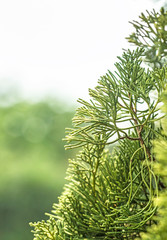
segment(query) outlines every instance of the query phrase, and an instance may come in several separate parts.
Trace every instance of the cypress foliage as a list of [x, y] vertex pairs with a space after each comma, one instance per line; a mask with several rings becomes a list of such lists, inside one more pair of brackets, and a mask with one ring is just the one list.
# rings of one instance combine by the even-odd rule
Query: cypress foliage
[[155, 68], [156, 67], [160, 68], [166, 63], [167, 53], [167, 45], [166, 41], [167, 37], [167, 12], [165, 12], [164, 8], [161, 8], [160, 12], [158, 14], [154, 9], [151, 13], [147, 11], [147, 15], [143, 13], [142, 13], [140, 17], [140, 22], [136, 21], [131, 22], [135, 30], [127, 39], [128, 39], [128, 41], [136, 45], [136, 46], [143, 47], [145, 50], [144, 58], [146, 62], [150, 65]]
[[[146, 17], [144, 14], [141, 19], [148, 25], [133, 22], [136, 32], [129, 37], [129, 41], [134, 43], [140, 47], [133, 51], [128, 50], [123, 53], [122, 57], [118, 57], [118, 61], [115, 65], [117, 69], [115, 73], [109, 71], [99, 79], [96, 89], [89, 89], [90, 101], [78, 100], [81, 105], [77, 110], [73, 120], [73, 128], [67, 130], [66, 142], [67, 141], [66, 149], [80, 148], [79, 153], [74, 160], [69, 160], [69, 166], [67, 172], [67, 176], [68, 184], [65, 185], [64, 190], [59, 199], [59, 203], [53, 205], [52, 214], [48, 214], [49, 220], [30, 224], [34, 227], [34, 240], [60, 240], [83, 239], [88, 240], [99, 239], [134, 239], [140, 236], [140, 232], [145, 232], [149, 225], [154, 226], [157, 220], [153, 217], [161, 211], [157, 210], [157, 206], [161, 204], [154, 199], [158, 199], [159, 191], [165, 188], [165, 179], [159, 176], [160, 170], [154, 169], [162, 169], [162, 161], [155, 166], [155, 162], [160, 161], [161, 157], [153, 151], [153, 142], [155, 138], [159, 141], [164, 141], [165, 136], [160, 122], [163, 117], [159, 111], [160, 104], [162, 100], [161, 96], [166, 84], [166, 68], [164, 64], [165, 51], [165, 47], [158, 53], [154, 49], [159, 49], [165, 38], [166, 34], [164, 23], [166, 24], [167, 15], [162, 9], [160, 14], [153, 12]], [[145, 34], [149, 38], [153, 38], [152, 45], [140, 43], [141, 37], [145, 38]], [[154, 69], [147, 69], [143, 68], [143, 56], [152, 65]], [[165, 32], [159, 45], [157, 44], [160, 25], [164, 26], [161, 30]], [[153, 18], [155, 18], [158, 24], [157, 30], [153, 32], [151, 24], [153, 24]], [[115, 148], [111, 153], [110, 146], [116, 143]], [[158, 36], [154, 40], [153, 35]], [[149, 55], [151, 50], [153, 55]]]
[[[141, 236], [142, 240], [153, 240], [151, 239], [160, 240], [166, 240], [167, 238], [167, 190], [165, 189], [164, 191], [160, 193], [159, 199], [155, 199], [155, 204], [159, 205], [158, 206], [158, 211], [154, 219], [156, 223], [147, 229], [147, 233], [142, 233]], [[155, 151], [158, 162], [154, 163], [154, 169], [155, 173], [161, 176], [166, 187], [167, 185], [167, 131], [167, 118], [164, 118], [163, 123], [163, 129], [164, 127], [163, 133], [164, 137], [162, 137], [154, 142], [155, 147]], [[167, 114], [167, 89], [163, 95], [163, 100], [164, 104], [162, 109], [165, 114]]]

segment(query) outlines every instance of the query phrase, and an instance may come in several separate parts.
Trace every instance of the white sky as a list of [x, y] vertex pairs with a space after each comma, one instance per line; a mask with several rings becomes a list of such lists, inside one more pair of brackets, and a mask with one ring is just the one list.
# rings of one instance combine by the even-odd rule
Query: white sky
[[137, 20], [142, 11], [155, 9], [159, 10], [161, 3], [156, 4], [149, 0], [14, 0], [0, 0], [0, 82], [1, 90], [6, 84], [17, 86], [24, 97], [37, 98], [50, 94], [71, 102], [76, 102], [77, 97], [88, 98], [88, 88], [93, 88], [97, 83], [98, 78], [106, 72], [108, 68], [112, 71], [116, 56], [121, 55], [123, 47], [128, 49], [129, 45], [125, 39], [133, 29], [127, 21]]

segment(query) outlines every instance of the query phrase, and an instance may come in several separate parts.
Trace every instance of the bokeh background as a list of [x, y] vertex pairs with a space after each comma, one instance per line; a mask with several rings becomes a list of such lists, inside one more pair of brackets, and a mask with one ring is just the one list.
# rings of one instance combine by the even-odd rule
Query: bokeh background
[[113, 72], [116, 56], [122, 54], [122, 48], [128, 48], [129, 46], [125, 39], [132, 30], [128, 21], [137, 20], [140, 13], [154, 8], [158, 11], [167, 1], [144, 0], [48, 0], [14, 0], [0, 1], [0, 121], [0, 240], [33, 240], [33, 235], [28, 223], [48, 218], [43, 213], [51, 211], [52, 204], [58, 201], [58, 197], [62, 192], [65, 181], [65, 174], [68, 164], [68, 159], [75, 157], [76, 151], [65, 151], [62, 139], [65, 135], [65, 127], [71, 127], [71, 120], [77, 106], [77, 97], [88, 99], [88, 88], [93, 88], [96, 84], [99, 77], [109, 69]]

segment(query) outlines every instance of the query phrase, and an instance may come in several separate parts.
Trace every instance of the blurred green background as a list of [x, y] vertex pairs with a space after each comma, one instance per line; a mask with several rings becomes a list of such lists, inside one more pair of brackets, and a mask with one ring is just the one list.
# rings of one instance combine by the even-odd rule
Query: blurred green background
[[[0, 105], [0, 161], [1, 165], [0, 172], [0, 239], [7, 240], [28, 240], [33, 239], [33, 235], [29, 226], [29, 222], [47, 219], [44, 212], [50, 212], [53, 203], [58, 201], [57, 197], [62, 193], [68, 158], [73, 157], [74, 152], [64, 150], [64, 143], [62, 139], [65, 135], [65, 128], [71, 126], [71, 120], [74, 114], [74, 108], [69, 106], [54, 99], [46, 100], [32, 103], [21, 100], [6, 104]], [[5, 100], [0, 102], [9, 102]]]

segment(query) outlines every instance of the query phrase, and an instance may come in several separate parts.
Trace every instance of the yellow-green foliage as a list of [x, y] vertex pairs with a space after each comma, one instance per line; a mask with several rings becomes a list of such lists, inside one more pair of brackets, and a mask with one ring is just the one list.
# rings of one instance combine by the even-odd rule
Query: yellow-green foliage
[[[160, 194], [159, 198], [155, 200], [158, 207], [157, 215], [154, 219], [158, 222], [149, 228], [148, 227], [148, 232], [146, 233], [141, 234], [142, 240], [166, 240], [167, 238], [167, 191], [165, 188], [165, 191]], [[167, 187], [167, 118], [166, 116], [163, 120], [163, 130], [164, 138], [161, 137], [161, 138], [156, 141], [155, 140], [154, 146], [155, 144], [155, 150], [158, 161], [155, 165], [155, 172], [162, 177], [164, 183]], [[163, 95], [163, 100], [164, 104], [162, 109], [165, 114], [167, 114], [167, 89]]]

